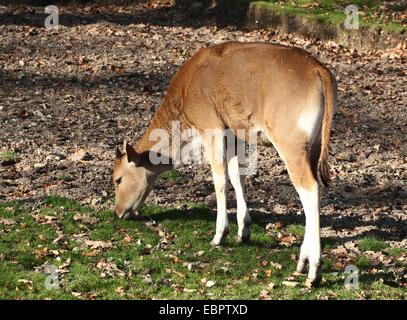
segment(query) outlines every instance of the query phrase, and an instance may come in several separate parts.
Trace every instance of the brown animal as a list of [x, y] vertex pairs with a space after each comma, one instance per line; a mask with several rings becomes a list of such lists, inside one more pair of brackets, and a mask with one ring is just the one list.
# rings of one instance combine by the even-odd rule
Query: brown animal
[[[226, 174], [227, 170], [236, 194], [237, 202], [238, 241], [246, 241], [250, 238], [249, 225], [251, 220], [248, 211], [244, 189], [244, 176], [239, 174], [239, 155], [221, 156], [220, 162], [216, 160], [217, 150], [224, 150], [224, 140], [214, 138], [204, 134], [206, 129], [233, 130], [238, 129], [262, 131], [274, 146], [285, 163], [292, 182], [300, 197], [306, 215], [306, 230], [297, 267], [297, 272], [306, 272], [308, 262], [308, 279], [313, 285], [321, 281], [321, 258], [319, 214], [318, 167], [322, 181], [326, 186], [330, 180], [327, 162], [331, 124], [337, 100], [337, 85], [333, 74], [320, 62], [303, 49], [273, 44], [229, 42], [200, 50], [180, 68], [171, 81], [167, 93], [144, 135], [134, 147], [126, 144], [123, 151], [117, 150], [113, 176], [116, 192], [115, 212], [119, 218], [129, 218], [132, 211], [141, 206], [159, 174], [172, 168], [172, 164], [152, 164], [151, 154], [159, 155], [171, 160], [175, 148], [172, 144], [160, 154], [153, 152], [156, 141], [150, 138], [157, 129], [165, 133], [170, 143], [172, 138], [171, 123], [178, 120], [181, 129], [195, 128], [199, 134], [211, 166], [217, 201], [216, 233], [211, 244], [220, 245], [229, 231], [225, 191], [227, 181]], [[239, 138], [247, 139], [246, 134]]]

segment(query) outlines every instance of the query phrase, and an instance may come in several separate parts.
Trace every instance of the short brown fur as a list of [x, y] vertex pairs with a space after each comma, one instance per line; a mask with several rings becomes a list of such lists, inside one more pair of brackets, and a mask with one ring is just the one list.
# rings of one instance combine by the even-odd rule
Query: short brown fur
[[[180, 121], [181, 129], [194, 128], [201, 133], [207, 129], [244, 129], [246, 133], [242, 139], [246, 139], [250, 129], [264, 132], [283, 159], [295, 188], [307, 197], [303, 190], [314, 191], [317, 180], [318, 165], [322, 182], [327, 186], [330, 180], [328, 160], [330, 131], [337, 98], [337, 85], [333, 74], [320, 62], [303, 49], [272, 44], [229, 42], [200, 50], [187, 61], [172, 78], [166, 94], [145, 133], [134, 147], [126, 145], [116, 159], [113, 177], [116, 187], [116, 212], [119, 217], [127, 217], [127, 212], [140, 206], [148, 194], [157, 176], [172, 166], [150, 164], [145, 156], [152, 148], [156, 142], [150, 140], [150, 134], [156, 129], [165, 129], [171, 137], [171, 122]], [[211, 148], [207, 147], [214, 179], [218, 208], [218, 213], [226, 214], [225, 179], [227, 163], [214, 163]], [[318, 282], [320, 267], [319, 260], [313, 256], [314, 269], [308, 277]], [[246, 213], [244, 225], [242, 219], [239, 225], [241, 239], [249, 239], [246, 223], [250, 219]], [[227, 233], [227, 218], [217, 222], [217, 235]], [[305, 247], [301, 255], [298, 270], [303, 270], [303, 264], [308, 255]], [[235, 190], [240, 188], [239, 181], [235, 178], [234, 183]], [[319, 227], [320, 220], [312, 218]], [[204, 146], [210, 145], [209, 141], [203, 141]], [[315, 206], [309, 205], [308, 210], [312, 211]], [[316, 244], [314, 252], [320, 250]], [[171, 157], [171, 149], [166, 156]], [[215, 237], [217, 245], [220, 240]], [[243, 195], [243, 190], [237, 190]]]

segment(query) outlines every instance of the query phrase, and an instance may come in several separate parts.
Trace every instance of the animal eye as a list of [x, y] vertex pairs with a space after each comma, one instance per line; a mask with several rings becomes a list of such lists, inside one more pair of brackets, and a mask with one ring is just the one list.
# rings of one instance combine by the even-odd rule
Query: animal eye
[[119, 178], [115, 180], [116, 185], [119, 185], [121, 183], [122, 179], [122, 177]]

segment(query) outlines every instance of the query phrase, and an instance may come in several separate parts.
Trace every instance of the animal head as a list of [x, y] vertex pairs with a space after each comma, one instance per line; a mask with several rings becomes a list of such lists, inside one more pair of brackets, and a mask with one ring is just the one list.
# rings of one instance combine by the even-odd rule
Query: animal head
[[149, 193], [158, 174], [154, 172], [154, 167], [150, 162], [148, 158], [148, 152], [141, 154], [136, 152], [132, 146], [124, 142], [122, 151], [118, 146], [116, 149], [116, 157], [113, 174], [113, 181], [115, 188], [115, 211], [117, 216], [122, 219], [126, 219], [130, 218], [133, 211], [138, 209], [144, 202]]

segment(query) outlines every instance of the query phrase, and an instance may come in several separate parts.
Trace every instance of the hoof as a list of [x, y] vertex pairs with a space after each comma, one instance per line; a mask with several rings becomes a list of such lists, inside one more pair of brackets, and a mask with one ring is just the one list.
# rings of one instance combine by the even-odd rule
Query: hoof
[[236, 242], [238, 243], [241, 243], [248, 242], [250, 238], [251, 234], [250, 229], [245, 227], [245, 229], [244, 227], [240, 236], [239, 234], [236, 238]]
[[307, 283], [308, 284], [313, 287], [317, 285], [321, 282], [322, 278], [322, 266], [321, 261], [317, 261], [319, 262], [309, 264], [309, 269]]
[[226, 238], [229, 232], [227, 229], [220, 234], [216, 234], [214, 238], [211, 242], [210, 244], [213, 246], [219, 246], [225, 243]]
[[214, 247], [219, 246], [222, 244], [219, 242], [214, 241], [216, 240], [212, 240], [210, 243], [210, 245]]
[[307, 261], [308, 263], [307, 259], [302, 259], [300, 258], [298, 262], [296, 270], [297, 272], [302, 274], [306, 273], [307, 269]]
[[320, 283], [322, 279], [322, 276], [321, 278], [317, 278], [313, 279], [307, 278], [305, 282], [305, 286], [309, 288], [313, 287], [317, 287]]

